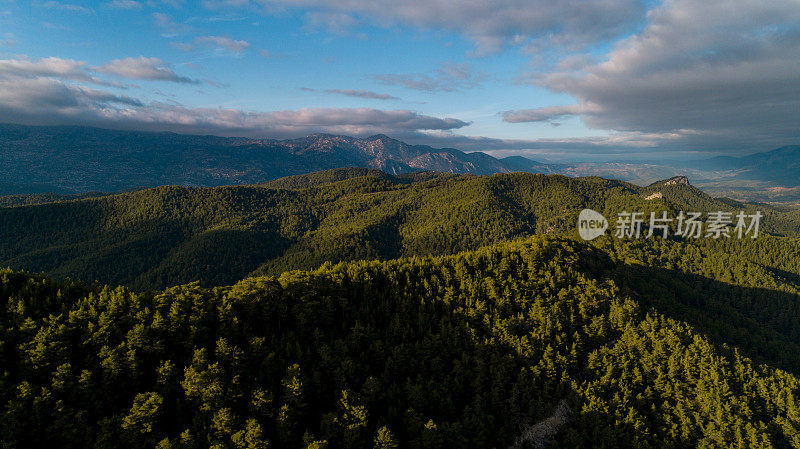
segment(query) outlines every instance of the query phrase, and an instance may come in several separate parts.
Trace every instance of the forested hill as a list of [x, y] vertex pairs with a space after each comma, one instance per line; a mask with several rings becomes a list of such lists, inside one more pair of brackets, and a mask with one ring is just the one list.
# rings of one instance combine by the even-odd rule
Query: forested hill
[[[231, 284], [250, 274], [278, 274], [289, 269], [312, 269], [327, 261], [394, 258], [402, 256], [451, 254], [506, 240], [542, 233], [575, 233], [578, 212], [587, 206], [611, 217], [624, 210], [651, 211], [678, 211], [751, 210], [755, 207], [711, 198], [688, 184], [643, 187], [599, 178], [573, 178], [519, 173], [489, 176], [455, 175], [424, 172], [395, 176], [376, 170], [341, 169], [276, 180], [263, 185], [206, 188], [162, 187], [97, 197], [0, 208], [0, 265], [91, 282], [128, 285], [136, 289], [158, 288], [196, 281], [208, 286]], [[763, 229], [778, 235], [800, 236], [799, 212], [759, 205], [765, 215]]]
[[244, 280], [232, 286], [208, 289], [192, 284], [144, 294], [101, 285], [92, 288], [6, 271], [0, 272], [0, 296], [7, 302], [0, 310], [0, 437], [3, 447], [256, 448], [494, 448], [515, 447], [648, 448], [716, 447], [799, 448], [800, 440], [798, 269], [775, 271], [739, 255], [675, 242], [653, 240], [628, 243], [607, 239], [590, 244], [559, 237], [541, 236], [444, 257], [415, 257], [383, 262], [355, 262]]
[[[481, 176], [418, 172], [394, 176], [381, 171], [359, 168], [326, 171], [253, 185], [209, 188], [163, 187], [90, 197], [9, 197], [0, 209], [0, 259], [13, 270], [0, 270], [0, 275], [0, 443], [3, 447], [260, 448], [468, 448], [585, 447], [608, 448], [719, 447], [800, 448], [800, 217], [796, 210], [712, 198], [680, 179], [641, 187], [619, 181], [521, 173]], [[587, 243], [575, 238], [578, 213], [587, 206], [613, 219], [618, 212], [762, 211], [762, 236], [757, 239], [618, 239], [608, 235]], [[46, 271], [55, 277], [87, 280], [87, 284], [18, 272]]]

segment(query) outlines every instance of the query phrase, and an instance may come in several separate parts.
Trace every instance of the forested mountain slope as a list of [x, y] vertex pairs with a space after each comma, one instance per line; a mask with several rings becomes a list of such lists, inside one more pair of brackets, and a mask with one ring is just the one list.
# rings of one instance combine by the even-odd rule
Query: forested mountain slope
[[[713, 199], [690, 185], [653, 186], [644, 188], [619, 181], [521, 173], [486, 176], [439, 174], [426, 172], [395, 176], [376, 170], [341, 169], [276, 180], [263, 185], [205, 188], [163, 187], [84, 199], [0, 209], [0, 265], [91, 282], [128, 285], [136, 289], [157, 288], [199, 280], [204, 285], [221, 285], [233, 283], [249, 274], [277, 274], [290, 269], [312, 269], [327, 261], [394, 258], [408, 255], [449, 254], [515, 238], [544, 233], [575, 233], [577, 213], [588, 206], [614, 219], [615, 214], [627, 209], [645, 212], [677, 211], [752, 210], [755, 206]], [[800, 216], [795, 212], [767, 206], [758, 206], [765, 214], [763, 229], [779, 235], [800, 236]], [[646, 199], [658, 192], [661, 198]]]
[[[701, 251], [672, 242], [621, 243], [606, 237], [593, 245], [559, 237], [540, 236], [451, 256], [326, 265], [314, 271], [246, 279], [232, 286], [208, 289], [192, 284], [149, 293], [99, 286], [91, 288], [5, 271], [0, 276], [0, 292], [6, 303], [0, 311], [1, 402], [0, 437], [6, 447], [115, 447], [348, 448], [364, 447], [457, 448], [536, 447], [549, 440], [550, 447], [643, 448], [686, 447], [800, 448], [800, 383], [797, 377], [797, 282], [733, 254], [721, 262], [711, 251], [699, 257], [677, 257], [683, 251]], [[762, 330], [734, 347], [725, 335], [749, 332], [750, 314]], [[758, 352], [763, 338], [788, 344]], [[726, 308], [740, 314], [723, 323], [714, 318]], [[708, 309], [710, 319], [702, 323], [694, 310]], [[729, 285], [716, 296], [703, 296], [723, 284]], [[764, 364], [751, 362], [749, 354], [756, 354]]]

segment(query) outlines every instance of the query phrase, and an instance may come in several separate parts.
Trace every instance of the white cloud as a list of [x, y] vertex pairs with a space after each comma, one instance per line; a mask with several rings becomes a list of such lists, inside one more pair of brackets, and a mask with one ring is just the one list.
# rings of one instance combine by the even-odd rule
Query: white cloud
[[[371, 91], [347, 89], [330, 89], [322, 91], [322, 93], [329, 94], [334, 94], [366, 99], [389, 100], [398, 100], [399, 98], [388, 94], [384, 94]], [[301, 88], [305, 91], [316, 91], [315, 89], [307, 88]]]
[[169, 68], [169, 65], [160, 59], [155, 57], [149, 58], [140, 55], [138, 58], [126, 58], [113, 60], [103, 66], [92, 68], [98, 72], [112, 74], [120, 77], [132, 79], [168, 81], [182, 83], [198, 83], [198, 81], [177, 74]]
[[[194, 39], [193, 43], [177, 42], [170, 43], [172, 47], [185, 51], [191, 51], [199, 47], [209, 47], [215, 50], [227, 52], [235, 54], [241, 54], [250, 48], [251, 44], [244, 40], [236, 40], [229, 37], [221, 36], [200, 36]], [[269, 52], [262, 50], [261, 52], [262, 56], [269, 57]]]
[[155, 80], [168, 81], [183, 83], [198, 83], [198, 81], [178, 75], [170, 69], [168, 64], [157, 58], [148, 58], [141, 56], [136, 58], [117, 59], [98, 67], [89, 67], [86, 62], [54, 57], [49, 57], [33, 60], [26, 58], [0, 60], [0, 79], [31, 78], [50, 78], [95, 84], [107, 86], [119, 86], [118, 84], [97, 77], [92, 73], [104, 73], [130, 79]]
[[229, 37], [219, 36], [203, 36], [195, 39], [194, 43], [197, 45], [217, 47], [224, 49], [233, 53], [241, 53], [250, 48], [251, 44], [244, 40], [235, 40]]
[[85, 71], [87, 64], [82, 61], [77, 61], [70, 59], [63, 59], [55, 57], [49, 57], [36, 60], [32, 60], [25, 58], [0, 60], [0, 79], [5, 78], [26, 77], [54, 77], [78, 81], [96, 82], [97, 80]]
[[141, 9], [142, 5], [140, 2], [133, 0], [114, 0], [104, 4], [107, 8], [128, 10]]
[[92, 9], [84, 6], [73, 4], [66, 3], [62, 3], [55, 1], [48, 1], [40, 5], [44, 7], [52, 9], [56, 9], [74, 12], [87, 13], [85, 14], [93, 13]]

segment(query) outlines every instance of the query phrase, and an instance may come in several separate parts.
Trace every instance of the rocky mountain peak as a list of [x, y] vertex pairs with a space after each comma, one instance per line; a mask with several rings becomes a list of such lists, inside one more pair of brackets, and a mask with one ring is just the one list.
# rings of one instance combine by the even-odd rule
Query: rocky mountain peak
[[664, 185], [690, 185], [688, 178], [685, 176], [676, 176], [664, 181]]

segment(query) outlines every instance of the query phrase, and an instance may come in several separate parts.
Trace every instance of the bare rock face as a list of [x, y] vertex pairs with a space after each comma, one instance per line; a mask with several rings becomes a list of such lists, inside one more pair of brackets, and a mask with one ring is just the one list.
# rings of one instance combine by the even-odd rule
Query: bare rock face
[[648, 187], [661, 187], [675, 185], [684, 185], [688, 186], [690, 185], [689, 181], [687, 177], [682, 175], [678, 175], [680, 176], [675, 176], [668, 179], [655, 182], [649, 185]]
[[664, 182], [664, 185], [676, 185], [680, 184], [685, 185], [690, 185], [688, 178], [685, 176], [676, 176], [669, 179]]
[[645, 200], [651, 201], [649, 200], [659, 199], [663, 198], [663, 194], [660, 192], [656, 192], [652, 194], [645, 197]]
[[547, 446], [549, 439], [556, 435], [561, 427], [568, 422], [571, 410], [565, 398], [559, 402], [551, 416], [537, 422], [523, 430], [522, 434], [517, 437], [515, 441], [508, 449], [519, 449], [523, 447], [530, 446], [537, 448], [542, 448]]

